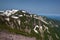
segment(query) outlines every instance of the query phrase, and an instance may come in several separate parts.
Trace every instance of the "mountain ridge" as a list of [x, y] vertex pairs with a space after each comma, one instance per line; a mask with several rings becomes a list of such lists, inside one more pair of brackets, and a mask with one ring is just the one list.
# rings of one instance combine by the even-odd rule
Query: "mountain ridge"
[[[3, 14], [0, 14], [0, 27], [1, 31], [3, 29], [7, 30], [6, 29], [10, 31], [11, 32], [13, 32], [19, 34], [26, 35], [24, 36], [36, 37], [37, 40], [60, 40], [60, 35], [58, 34], [60, 34], [59, 30], [60, 31], [59, 29], [60, 27], [59, 28], [60, 24], [59, 26], [57, 22], [56, 24], [57, 21], [55, 19], [55, 21], [52, 19], [48, 18], [44, 16], [34, 15], [36, 14], [31, 14], [24, 10], [8, 10], [4, 12], [1, 13]], [[6, 24], [6, 28], [5, 26]]]

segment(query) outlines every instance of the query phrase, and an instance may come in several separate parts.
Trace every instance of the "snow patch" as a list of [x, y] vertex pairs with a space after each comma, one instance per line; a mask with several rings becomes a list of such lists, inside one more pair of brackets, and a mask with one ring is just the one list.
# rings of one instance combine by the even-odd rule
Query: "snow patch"
[[11, 15], [12, 18], [17, 19], [20, 17], [12, 16]]

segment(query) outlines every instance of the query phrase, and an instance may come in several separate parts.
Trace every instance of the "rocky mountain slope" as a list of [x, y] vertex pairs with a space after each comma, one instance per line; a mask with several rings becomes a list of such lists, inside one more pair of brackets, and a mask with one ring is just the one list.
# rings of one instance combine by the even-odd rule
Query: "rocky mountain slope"
[[46, 16], [41, 16], [33, 14], [31, 14], [24, 10], [8, 10], [6, 11], [0, 12], [0, 30], [3, 31], [1, 30], [6, 30], [10, 32], [10, 33], [14, 33], [19, 34], [30, 37], [35, 37], [36, 39], [37, 40], [60, 40], [60, 23], [59, 25], [60, 22], [56, 20], [54, 20], [50, 18], [44, 17]]

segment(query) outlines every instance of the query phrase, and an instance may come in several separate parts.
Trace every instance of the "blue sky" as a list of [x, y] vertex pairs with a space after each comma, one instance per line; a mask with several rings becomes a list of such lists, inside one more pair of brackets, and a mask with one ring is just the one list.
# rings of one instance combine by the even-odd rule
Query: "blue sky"
[[60, 16], [60, 0], [0, 0], [0, 10], [13, 9], [23, 9], [35, 14], [42, 15], [53, 15]]

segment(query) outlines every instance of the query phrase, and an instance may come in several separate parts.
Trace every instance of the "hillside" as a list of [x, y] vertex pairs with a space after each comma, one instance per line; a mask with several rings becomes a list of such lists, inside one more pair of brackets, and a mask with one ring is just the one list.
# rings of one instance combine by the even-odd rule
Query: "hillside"
[[56, 20], [43, 16], [35, 15], [36, 14], [31, 14], [28, 12], [24, 10], [11, 10], [13, 11], [7, 10], [9, 11], [1, 12], [0, 13], [0, 31], [4, 31], [4, 30], [9, 32], [13, 34], [14, 32], [14, 34], [18, 34], [23, 35], [29, 37], [35, 37], [36, 39], [37, 40], [60, 40], [60, 23], [59, 25], [60, 22]]

